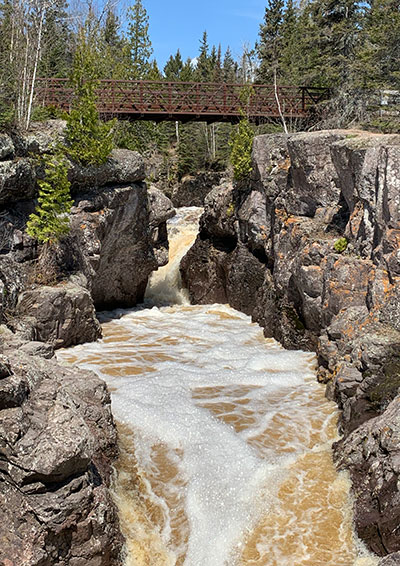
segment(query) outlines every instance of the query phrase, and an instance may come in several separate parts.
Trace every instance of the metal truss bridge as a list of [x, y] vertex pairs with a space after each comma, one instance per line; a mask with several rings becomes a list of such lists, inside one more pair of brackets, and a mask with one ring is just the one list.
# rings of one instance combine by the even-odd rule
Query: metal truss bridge
[[[166, 120], [220, 122], [237, 122], [241, 116], [240, 110], [243, 106], [240, 93], [250, 85], [218, 83], [205, 83], [135, 80], [100, 80], [96, 89], [98, 100], [98, 111], [104, 118], [115, 117], [119, 119], [162, 121]], [[255, 122], [262, 123], [264, 118], [279, 118], [280, 114], [277, 102], [278, 98], [282, 114], [287, 118], [307, 118], [318, 103], [329, 98], [329, 89], [316, 87], [276, 86], [276, 93], [274, 85], [263, 85], [253, 84], [250, 90], [251, 94], [245, 108], [246, 117]], [[68, 111], [71, 107], [73, 100], [73, 90], [68, 79], [60, 78], [39, 78], [35, 88], [36, 103], [43, 106], [53, 107]]]

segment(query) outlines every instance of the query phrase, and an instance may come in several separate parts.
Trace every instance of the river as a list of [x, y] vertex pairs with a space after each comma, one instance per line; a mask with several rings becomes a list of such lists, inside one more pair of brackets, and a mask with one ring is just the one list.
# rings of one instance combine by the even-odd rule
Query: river
[[106, 380], [112, 393], [113, 412], [118, 423], [121, 454], [118, 464], [114, 490], [126, 539], [126, 566], [372, 566], [378, 561], [368, 554], [353, 533], [348, 477], [334, 470], [330, 446], [336, 435], [336, 408], [324, 396], [324, 388], [316, 382], [314, 354], [285, 350], [274, 340], [264, 338], [261, 328], [244, 315], [225, 305], [190, 306], [179, 282], [178, 263], [196, 235], [199, 210], [182, 208], [169, 226], [171, 244], [170, 263], [153, 275], [144, 304], [134, 309], [100, 314], [104, 336], [101, 341], [65, 350], [57, 354], [61, 361], [94, 370]]

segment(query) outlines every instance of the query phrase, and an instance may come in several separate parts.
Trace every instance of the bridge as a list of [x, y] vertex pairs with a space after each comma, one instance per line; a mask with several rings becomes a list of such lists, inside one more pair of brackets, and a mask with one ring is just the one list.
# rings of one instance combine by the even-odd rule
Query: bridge
[[[240, 95], [249, 85], [238, 84], [181, 82], [138, 80], [100, 80], [96, 89], [99, 114], [106, 118], [115, 117], [120, 119], [161, 121], [166, 120], [220, 122], [236, 122], [241, 118], [240, 109], [244, 107]], [[316, 87], [277, 86], [252, 84], [250, 91], [250, 96], [245, 108], [246, 114], [253, 122], [260, 123], [266, 118], [279, 118], [280, 114], [277, 99], [282, 113], [286, 118], [307, 118], [318, 103], [329, 98], [329, 89]], [[73, 91], [68, 78], [39, 78], [35, 88], [36, 103], [42, 106], [53, 107], [69, 111], [73, 102]]]

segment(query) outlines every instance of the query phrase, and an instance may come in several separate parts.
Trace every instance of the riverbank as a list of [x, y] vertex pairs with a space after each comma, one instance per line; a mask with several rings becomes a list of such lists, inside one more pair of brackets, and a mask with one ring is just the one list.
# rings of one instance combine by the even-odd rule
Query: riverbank
[[34, 209], [38, 189], [37, 180], [43, 176], [39, 157], [46, 153], [51, 153], [62, 138], [65, 124], [59, 120], [35, 126], [28, 134], [0, 135], [0, 349], [0, 516], [0, 563], [9, 566], [116, 566], [121, 564], [123, 541], [115, 505], [109, 491], [113, 464], [118, 455], [117, 434], [110, 407], [110, 397], [104, 382], [91, 372], [60, 367], [54, 360], [54, 351], [59, 348], [95, 340], [101, 336], [101, 328], [96, 316], [97, 307], [131, 306], [142, 300], [149, 274], [168, 261], [168, 245], [165, 222], [174, 212], [169, 200], [157, 190], [148, 191], [144, 181], [144, 162], [139, 154], [125, 150], [114, 150], [105, 164], [99, 168], [70, 164], [69, 175], [74, 203], [70, 218], [71, 230], [67, 237], [52, 247], [45, 263], [37, 261], [43, 249], [25, 233], [26, 220]]
[[399, 363], [400, 330], [399, 325], [400, 259], [398, 254], [400, 227], [400, 136], [375, 135], [356, 131], [327, 131], [286, 135], [261, 136], [255, 139], [253, 149], [253, 176], [251, 180], [234, 186], [227, 182], [208, 194], [197, 240], [182, 262], [182, 276], [193, 303], [225, 302], [246, 313], [263, 326], [265, 335], [276, 338], [286, 348], [308, 349], [318, 353], [319, 379], [327, 384], [328, 395], [336, 400], [341, 410], [340, 429], [344, 438], [334, 446], [339, 467], [350, 471], [355, 499], [355, 519], [358, 535], [380, 556], [400, 550], [398, 469], [400, 422], [398, 389], [400, 384]]

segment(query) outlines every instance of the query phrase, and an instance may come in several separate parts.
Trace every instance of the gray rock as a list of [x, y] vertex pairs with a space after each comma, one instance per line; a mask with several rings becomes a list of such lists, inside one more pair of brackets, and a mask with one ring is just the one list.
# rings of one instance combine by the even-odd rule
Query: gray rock
[[346, 438], [335, 445], [335, 454], [339, 467], [350, 471], [356, 496], [355, 503], [355, 519], [357, 531], [360, 537], [367, 542], [372, 551], [381, 556], [399, 550], [399, 538], [397, 533], [400, 520], [400, 493], [397, 486], [400, 478], [400, 398], [396, 397], [382, 416], [372, 419], [365, 423]]
[[201, 172], [193, 176], [186, 176], [181, 181], [173, 190], [171, 197], [174, 206], [179, 207], [193, 206], [202, 207], [206, 196], [213, 188], [219, 185], [223, 176], [223, 173], [217, 172]]
[[55, 119], [41, 122], [32, 122], [28, 132], [21, 134], [14, 134], [13, 139], [16, 150], [18, 156], [42, 155], [46, 153], [53, 153], [59, 143], [63, 143], [66, 124], [65, 120]]
[[78, 239], [78, 246], [83, 255], [81, 268], [86, 276], [93, 300], [97, 308], [113, 308], [117, 306], [133, 306], [142, 300], [150, 273], [159, 266], [153, 247], [149, 219], [149, 209], [146, 186], [141, 184], [127, 186], [111, 187], [100, 189], [93, 193], [79, 196], [71, 216], [72, 234]]
[[286, 210], [291, 214], [298, 215], [313, 216], [318, 208], [338, 205], [340, 198], [340, 183], [331, 155], [330, 148], [333, 143], [346, 137], [347, 131], [323, 131], [319, 132], [293, 134], [289, 136], [287, 144], [290, 160], [290, 165], [292, 184], [292, 188], [285, 197]]
[[16, 309], [16, 314], [19, 320], [26, 323], [31, 335], [38, 341], [49, 342], [56, 348], [64, 347], [95, 340], [101, 336], [101, 330], [100, 325], [96, 318], [92, 300], [88, 290], [69, 282], [52, 287], [42, 286], [26, 290], [20, 295]]
[[8, 159], [12, 159], [14, 156], [15, 149], [11, 137], [6, 134], [0, 134], [0, 160]]
[[0, 207], [12, 202], [34, 198], [36, 189], [36, 173], [35, 168], [31, 160], [26, 158], [22, 158], [15, 161], [6, 161], [0, 162]]
[[76, 163], [72, 163], [68, 175], [71, 185], [71, 189], [75, 194], [83, 190], [88, 190], [109, 185], [136, 183], [144, 180], [145, 176], [144, 162], [139, 153], [124, 149], [114, 149], [105, 163], [99, 166], [86, 166]]
[[12, 408], [0, 405], [0, 528], [0, 564], [35, 564], [68, 566], [75, 563], [114, 566], [120, 565], [121, 540], [116, 510], [108, 491], [112, 462], [116, 455], [116, 434], [110, 411], [110, 399], [104, 384], [93, 373], [63, 368], [50, 361], [29, 356], [20, 351], [10, 354], [9, 364], [12, 374], [0, 383], [12, 378], [16, 388], [23, 392], [15, 401]]
[[400, 552], [396, 552], [391, 554], [383, 559], [379, 561], [378, 566], [399, 566], [400, 564]]
[[154, 187], [150, 187], [148, 191], [149, 211], [149, 218], [150, 236], [152, 245], [157, 263], [158, 266], [162, 266], [167, 264], [169, 259], [169, 248], [167, 226], [166, 222], [176, 214], [171, 201], [161, 191]]

